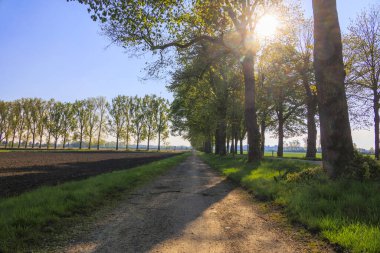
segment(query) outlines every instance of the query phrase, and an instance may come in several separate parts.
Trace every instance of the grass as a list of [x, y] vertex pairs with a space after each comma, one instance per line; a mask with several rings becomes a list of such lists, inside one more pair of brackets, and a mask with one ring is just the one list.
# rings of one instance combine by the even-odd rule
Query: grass
[[81, 220], [85, 216], [110, 201], [119, 198], [123, 192], [129, 191], [151, 180], [184, 160], [190, 154], [186, 153], [178, 156], [165, 159], [131, 169], [112, 172], [100, 175], [79, 181], [68, 182], [57, 186], [47, 187], [42, 187], [29, 193], [25, 193], [19, 196], [0, 200], [0, 252], [13, 252], [28, 251], [40, 245], [42, 241], [46, 241], [51, 236], [55, 233], [60, 233], [62, 229], [67, 229], [66, 224]]
[[209, 164], [233, 180], [238, 182], [254, 193], [257, 198], [271, 201], [285, 207], [285, 211], [291, 221], [300, 222], [312, 231], [318, 232], [332, 243], [353, 252], [380, 252], [380, 182], [367, 181], [363, 182], [348, 180], [331, 181], [322, 173], [308, 179], [293, 181], [282, 179], [281, 175], [290, 170], [295, 173], [319, 166], [303, 161], [266, 159], [259, 164], [250, 164], [242, 157], [235, 158], [231, 157], [222, 158], [212, 155], [201, 154], [202, 158]]
[[[284, 152], [283, 155], [284, 158], [304, 159], [306, 159], [306, 153], [296, 152]], [[322, 154], [321, 153], [317, 153], [316, 156], [316, 160], [320, 160], [322, 158]], [[272, 152], [265, 152], [264, 155], [266, 157], [272, 157]], [[277, 153], [275, 152], [273, 152], [273, 156], [276, 157], [277, 157]]]

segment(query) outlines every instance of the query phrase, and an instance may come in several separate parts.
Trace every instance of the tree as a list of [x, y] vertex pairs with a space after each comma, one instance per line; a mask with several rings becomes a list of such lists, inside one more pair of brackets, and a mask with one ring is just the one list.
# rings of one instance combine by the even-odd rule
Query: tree
[[39, 149], [41, 149], [42, 145], [42, 141], [45, 130], [48, 122], [47, 121], [47, 111], [49, 104], [49, 102], [43, 101], [42, 100], [40, 106], [37, 106], [37, 112], [39, 120], [37, 126], [37, 131], [36, 133], [39, 137]]
[[101, 19], [105, 33], [115, 42], [126, 48], [139, 48], [143, 50], [164, 51], [172, 47], [179, 50], [203, 43], [208, 42], [224, 48], [225, 53], [233, 54], [237, 59], [241, 60], [241, 68], [244, 77], [245, 91], [245, 119], [248, 135], [249, 150], [248, 155], [249, 161], [261, 160], [260, 143], [260, 133], [258, 127], [256, 114], [254, 64], [257, 51], [257, 43], [255, 43], [255, 33], [256, 23], [266, 10], [280, 2], [276, 0], [254, 0], [246, 1], [212, 0], [190, 2], [186, 1], [117, 1], [101, 0], [97, 1], [77, 0], [81, 3], [87, 4], [93, 20]]
[[85, 135], [85, 129], [87, 126], [89, 119], [89, 112], [90, 111], [86, 110], [86, 100], [76, 100], [74, 103], [74, 108], [76, 116], [78, 129], [79, 131], [79, 149], [83, 148], [82, 147], [83, 139]]
[[132, 119], [133, 127], [133, 131], [134, 137], [136, 141], [136, 151], [137, 149], [138, 151], [140, 142], [144, 140], [147, 136], [146, 135], [146, 126], [145, 122], [147, 106], [147, 101], [143, 99], [136, 96], [133, 100], [134, 102], [134, 110]]
[[261, 60], [263, 74], [265, 75], [264, 86], [266, 86], [268, 90], [267, 95], [272, 101], [273, 109], [275, 113], [278, 125], [275, 127], [275, 131], [278, 136], [278, 147], [277, 156], [282, 157], [283, 155], [284, 141], [285, 136], [290, 137], [302, 133], [302, 129], [304, 116], [304, 95], [298, 81], [299, 77], [298, 77], [295, 64], [297, 61], [297, 55], [294, 46], [290, 44], [285, 45], [278, 43], [274, 43], [266, 48], [263, 53]]
[[166, 100], [162, 98], [157, 98], [157, 110], [156, 110], [154, 115], [154, 119], [157, 125], [156, 132], [157, 130], [158, 142], [158, 151], [162, 150], [161, 149], [161, 142], [162, 136], [167, 136], [169, 127], [168, 125], [169, 115], [169, 102]]
[[[379, 113], [380, 85], [379, 81], [380, 73], [380, 4], [360, 13], [355, 21], [347, 28], [349, 32], [345, 38], [345, 47], [346, 55], [349, 55], [347, 65], [346, 63], [347, 82], [351, 85], [360, 87], [354, 91], [362, 91], [359, 93], [362, 97], [354, 96], [357, 99], [372, 103], [372, 107], [374, 118], [375, 144], [375, 156], [378, 161], [380, 157], [379, 134], [380, 136], [379, 123], [380, 118]], [[371, 92], [372, 101], [367, 101], [371, 98], [367, 95], [367, 91]]]
[[125, 141], [126, 146], [126, 150], [128, 150], [129, 146], [129, 142], [131, 135], [133, 122], [132, 123], [135, 108], [134, 101], [133, 97], [129, 97], [129, 95], [126, 99], [126, 102], [124, 110], [125, 115], [126, 119], [126, 125], [123, 134]]
[[107, 102], [105, 97], [97, 97], [96, 100], [96, 106], [98, 109], [99, 116], [98, 127], [97, 148], [98, 151], [99, 149], [101, 136], [103, 132], [106, 125], [107, 119], [107, 112], [108, 102]]
[[46, 141], [47, 149], [49, 149], [51, 136], [55, 128], [54, 123], [55, 112], [55, 108], [54, 107], [56, 102], [54, 99], [50, 99], [47, 103], [46, 110], [46, 128], [48, 136]]
[[7, 127], [8, 120], [8, 116], [10, 112], [10, 108], [9, 103], [4, 101], [0, 101], [0, 143], [1, 143], [4, 137]]
[[315, 79], [313, 73], [312, 64], [313, 44], [313, 24], [312, 20], [301, 18], [299, 21], [299, 28], [297, 29], [296, 40], [296, 47], [298, 55], [298, 63], [296, 67], [301, 79], [302, 85], [305, 91], [306, 96], [305, 101], [307, 113], [307, 137], [306, 158], [316, 158], [317, 147], [317, 133], [316, 120], [315, 118], [317, 110], [317, 94], [315, 85], [313, 81]]
[[40, 122], [39, 112], [40, 108], [42, 105], [42, 100], [37, 98], [31, 100], [30, 117], [30, 123], [32, 138], [32, 148], [34, 148], [35, 144], [36, 136], [39, 122]]
[[59, 102], [54, 103], [50, 113], [51, 113], [50, 120], [51, 129], [51, 133], [54, 139], [54, 149], [57, 149], [57, 146], [58, 140], [62, 132], [62, 128], [64, 117], [63, 119], [64, 109], [64, 105], [63, 103], [58, 101]]
[[314, 66], [317, 89], [317, 96], [320, 119], [321, 139], [323, 158], [323, 165], [328, 174], [331, 178], [336, 178], [344, 174], [353, 158], [353, 145], [348, 114], [348, 109], [344, 84], [345, 74], [343, 62], [341, 36], [335, 0], [313, 0], [314, 26]]
[[122, 96], [120, 95], [114, 98], [113, 97], [111, 104], [108, 105], [108, 111], [110, 116], [109, 123], [110, 130], [116, 137], [116, 150], [120, 149], [119, 148], [119, 140], [121, 136], [126, 122], [125, 109], [126, 100], [126, 96]]
[[62, 145], [63, 149], [65, 149], [67, 141], [69, 141], [70, 135], [75, 129], [77, 127], [75, 117], [74, 105], [70, 103], [65, 103], [63, 104], [62, 117], [61, 135], [62, 137]]
[[150, 146], [150, 141], [154, 139], [156, 137], [156, 133], [157, 123], [154, 116], [156, 115], [158, 106], [157, 99], [156, 95], [147, 95], [143, 98], [145, 105], [146, 103], [145, 121], [147, 137], [147, 149], [149, 152]]
[[99, 117], [97, 113], [98, 108], [97, 107], [97, 102], [95, 98], [89, 98], [85, 100], [85, 107], [87, 118], [87, 122], [85, 125], [85, 134], [88, 138], [89, 142], [88, 143], [88, 149], [91, 149], [91, 145], [93, 136], [95, 133], [97, 125], [98, 125]]

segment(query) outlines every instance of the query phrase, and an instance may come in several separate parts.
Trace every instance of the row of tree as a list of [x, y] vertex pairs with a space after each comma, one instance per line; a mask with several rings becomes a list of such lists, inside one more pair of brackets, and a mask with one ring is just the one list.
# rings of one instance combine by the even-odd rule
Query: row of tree
[[160, 150], [161, 141], [167, 139], [169, 135], [169, 102], [165, 99], [152, 95], [147, 95], [143, 97], [134, 97], [119, 95], [108, 102], [105, 97], [90, 98], [83, 100], [78, 100], [73, 103], [65, 103], [51, 99], [47, 101], [37, 98], [24, 98], [9, 102], [0, 101], [0, 142], [4, 144], [6, 148], [22, 147], [41, 148], [44, 141], [48, 149], [53, 144], [56, 149], [60, 139], [64, 149], [69, 141], [78, 141], [80, 150], [85, 140], [88, 144], [90, 150], [96, 138], [97, 149], [99, 149], [101, 141], [111, 136], [116, 137], [116, 149], [119, 150], [119, 142], [123, 138], [127, 150], [132, 137], [135, 141], [137, 150], [141, 142], [147, 140], [147, 147], [149, 151], [151, 141], [158, 138], [158, 150]]
[[[136, 50], [157, 52], [160, 56], [150, 69], [149, 74], [155, 74], [160, 67], [172, 66], [174, 59], [179, 63], [179, 69], [175, 74], [171, 89], [175, 92], [176, 100], [172, 107], [176, 112], [176, 123], [180, 132], [185, 129], [192, 143], [201, 139], [208, 147], [213, 135], [217, 151], [224, 155], [226, 145], [219, 144], [226, 142], [227, 126], [236, 129], [237, 122], [234, 118], [226, 123], [225, 112], [235, 105], [233, 101], [243, 101], [235, 98], [241, 89], [244, 102], [244, 120], [249, 148], [248, 161], [260, 161], [262, 157], [263, 132], [259, 127], [259, 114], [269, 115], [272, 107], [278, 123], [276, 127], [279, 137], [285, 133], [285, 128], [298, 127], [299, 124], [290, 124], [290, 119], [298, 115], [297, 111], [306, 110], [309, 140], [313, 143], [315, 116], [314, 111], [318, 110], [321, 134], [321, 143], [323, 155], [323, 165], [331, 178], [339, 177], [352, 168], [351, 164], [354, 158], [354, 150], [351, 133], [345, 84], [346, 75], [342, 52], [342, 38], [337, 13], [336, 0], [324, 1], [313, 0], [313, 27], [311, 44], [301, 41], [305, 51], [300, 51], [297, 37], [279, 34], [276, 43], [261, 43], [256, 30], [258, 22], [265, 14], [275, 11], [288, 25], [286, 30], [291, 34], [300, 28], [297, 20], [302, 14], [286, 15], [293, 10], [297, 11], [297, 6], [278, 0], [251, 0], [243, 1], [221, 0], [189, 1], [143, 1], [75, 0], [86, 5], [93, 21], [100, 20], [104, 33], [115, 43], [125, 48]], [[271, 103], [260, 112], [260, 86], [264, 87], [262, 93], [269, 92], [270, 96], [264, 98], [262, 103], [275, 96], [280, 99]], [[291, 95], [291, 86], [298, 86], [303, 80], [307, 81], [304, 88], [296, 91], [305, 99], [295, 99]], [[191, 82], [186, 83], [187, 76], [192, 79], [195, 71], [200, 79], [193, 79], [196, 83], [205, 82], [207, 90]], [[191, 115], [190, 106], [202, 111], [197, 115]], [[295, 68], [293, 58], [297, 58], [301, 71]], [[272, 58], [261, 52], [266, 52], [280, 55]], [[196, 126], [202, 119], [210, 123]], [[308, 76], [310, 65], [314, 77]], [[200, 92], [193, 90], [192, 84], [196, 85]], [[314, 57], [312, 63], [308, 58], [312, 53]], [[230, 104], [222, 107], [220, 101]], [[374, 40], [378, 43], [378, 31]], [[234, 133], [234, 149], [237, 137]], [[304, 54], [304, 59], [298, 58], [300, 54]], [[310, 155], [314, 152], [310, 145]], [[186, 97], [186, 92], [193, 97]], [[236, 76], [238, 81], [232, 82]], [[216, 133], [210, 134], [214, 128]]]
[[[283, 20], [283, 26], [275, 38], [262, 44], [255, 62], [257, 66], [255, 73], [256, 92], [255, 90], [257, 119], [261, 136], [261, 151], [263, 155], [265, 143], [265, 134], [268, 130], [278, 138], [277, 156], [283, 156], [284, 138], [298, 136], [307, 133], [307, 158], [315, 158], [317, 150], [317, 123], [319, 122], [316, 80], [313, 65], [313, 21], [302, 17], [302, 13], [292, 12], [282, 12], [289, 26]], [[181, 57], [178, 62], [179, 67], [173, 77], [173, 82], [169, 87], [174, 94], [175, 99], [172, 105], [174, 131], [184, 133], [194, 146], [211, 153], [213, 142], [215, 153], [223, 155], [227, 152], [236, 153], [238, 142], [242, 153], [242, 142], [246, 134], [244, 111], [244, 75], [239, 68], [240, 62], [229, 55], [219, 53], [223, 50], [207, 42], [180, 53]], [[374, 112], [375, 144], [375, 156], [379, 160], [379, 97], [380, 53], [380, 5], [360, 14], [350, 26], [344, 38], [344, 55], [347, 77], [345, 81], [348, 93], [351, 120], [358, 128], [368, 124], [368, 112]], [[367, 94], [369, 90], [373, 97]], [[327, 110], [333, 110], [332, 106]]]

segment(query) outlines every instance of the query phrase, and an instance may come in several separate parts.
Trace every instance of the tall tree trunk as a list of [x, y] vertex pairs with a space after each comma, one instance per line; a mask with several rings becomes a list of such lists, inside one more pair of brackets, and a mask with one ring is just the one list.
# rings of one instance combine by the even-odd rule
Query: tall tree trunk
[[148, 130], [148, 134], [147, 147], [147, 151], [149, 151], [150, 147], [150, 129]]
[[7, 149], [8, 145], [8, 136], [6, 136], [6, 138], [5, 149]]
[[204, 148], [204, 152], [209, 154], [212, 153], [211, 137], [208, 137], [205, 142]]
[[222, 156], [226, 155], [226, 124], [225, 120], [219, 120], [218, 129], [218, 154]]
[[47, 148], [48, 150], [50, 146], [50, 142], [51, 134], [49, 131], [48, 135], [47, 144]]
[[140, 135], [137, 136], [137, 141], [136, 150], [139, 150], [139, 147]]
[[25, 147], [24, 148], [26, 149], [28, 145], [29, 137], [29, 129], [27, 132], [26, 138]]
[[39, 137], [40, 137], [39, 140], [40, 138], [39, 143], [39, 149], [43, 148], [42, 147], [42, 141], [44, 129], [42, 129], [42, 130]]
[[119, 133], [117, 133], [116, 138], [116, 149], [117, 151], [119, 147], [118, 143], [119, 145]]
[[316, 125], [315, 118], [317, 107], [317, 98], [312, 92], [310, 88], [310, 82], [307, 74], [307, 70], [310, 60], [309, 56], [304, 59], [304, 65], [302, 73], [301, 71], [302, 81], [306, 94], [307, 119], [307, 143], [306, 158], [316, 158], [317, 146], [316, 148], [317, 142], [317, 130]]
[[229, 144], [230, 138], [229, 140], [229, 135], [226, 135], [226, 145], [227, 143], [226, 149], [226, 153], [229, 153], [230, 150], [229, 149], [230, 145]]
[[161, 132], [159, 129], [158, 136], [158, 151], [160, 151], [160, 146], [161, 136]]
[[63, 144], [63, 149], [65, 149], [66, 145], [66, 134], [64, 135]]
[[260, 126], [261, 124], [261, 152], [262, 156], [264, 156], [265, 150], [265, 137], [266, 125], [265, 120], [262, 120]]
[[20, 134], [19, 133], [18, 147], [17, 148], [19, 149], [21, 145], [21, 142], [22, 138]]
[[215, 154], [219, 154], [219, 149], [220, 145], [219, 138], [219, 132], [218, 127], [220, 126], [218, 126], [215, 132]]
[[261, 150], [260, 133], [259, 128], [257, 122], [257, 117], [255, 99], [255, 89], [254, 66], [254, 54], [246, 54], [242, 62], [244, 79], [245, 87], [245, 119], [247, 130], [247, 138], [249, 147], [248, 150], [248, 161], [259, 161], [261, 158]]
[[54, 148], [55, 149], [57, 149], [57, 145], [58, 137], [55, 137]]
[[88, 149], [90, 150], [91, 148], [92, 138], [92, 134], [90, 134], [89, 139]]
[[36, 131], [34, 130], [32, 134], [32, 150], [34, 148], [35, 144], [35, 137]]
[[83, 135], [83, 129], [81, 129], [80, 134], [80, 140], [79, 149], [82, 149]]
[[313, 0], [314, 26], [314, 66], [317, 88], [317, 94], [320, 117], [321, 140], [323, 160], [323, 166], [326, 170], [329, 176], [334, 179], [345, 173], [349, 164], [352, 160], [354, 151], [350, 127], [347, 102], [344, 83], [345, 75], [342, 52], [342, 46], [341, 35], [336, 6], [336, 0]]
[[101, 129], [101, 125], [98, 133], [97, 144], [97, 150], [101, 149], [100, 148], [100, 141]]
[[240, 154], [243, 155], [243, 138], [240, 138], [239, 142], [240, 140]]
[[306, 157], [309, 158], [316, 158], [317, 146], [317, 131], [315, 119], [315, 116], [317, 108], [317, 104], [316, 97], [312, 95], [307, 97], [307, 146]]
[[377, 94], [377, 90], [378, 89], [374, 90], [374, 97], [373, 102], [374, 100], [374, 107], [373, 105], [374, 111], [374, 121], [375, 139], [375, 157], [378, 161], [379, 159], [379, 95]]
[[230, 151], [231, 154], [234, 154], [234, 148], [235, 150], [234, 144], [234, 140], [233, 136], [231, 136], [231, 140]]
[[234, 153], [237, 154], [238, 146], [238, 134], [239, 133], [235, 132], [235, 139], [234, 137], [235, 141], [235, 145], [233, 146], [235, 146]]
[[278, 126], [278, 145], [277, 156], [279, 157], [283, 157], [283, 153], [284, 137], [284, 122], [282, 112], [280, 112]]
[[14, 142], [16, 133], [16, 129], [15, 131], [14, 129], [12, 139], [12, 143], [11, 148], [15, 147], [14, 146]]

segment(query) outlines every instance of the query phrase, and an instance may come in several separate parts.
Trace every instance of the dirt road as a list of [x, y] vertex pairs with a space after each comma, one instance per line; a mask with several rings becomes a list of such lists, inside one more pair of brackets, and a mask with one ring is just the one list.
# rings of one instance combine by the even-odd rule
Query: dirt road
[[332, 252], [329, 248], [322, 244], [318, 245], [305, 238], [300, 239], [299, 232], [285, 230], [255, 206], [250, 195], [226, 180], [211, 169], [195, 156], [191, 156], [183, 163], [147, 186], [132, 193], [110, 214], [94, 225], [93, 232], [72, 242], [70, 246], [66, 247], [66, 252], [216, 252]]

